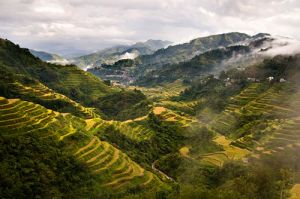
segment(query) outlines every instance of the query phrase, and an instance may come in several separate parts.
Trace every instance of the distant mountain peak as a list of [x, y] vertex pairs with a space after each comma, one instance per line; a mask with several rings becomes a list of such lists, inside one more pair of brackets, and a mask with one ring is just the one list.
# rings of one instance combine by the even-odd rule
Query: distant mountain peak
[[127, 58], [131, 58], [133, 59], [138, 56], [141, 55], [148, 55], [153, 53], [157, 50], [163, 48], [164, 48], [171, 44], [171, 42], [169, 41], [158, 40], [152, 39], [150, 39], [144, 42], [138, 42], [132, 45], [119, 45], [104, 49], [91, 54], [86, 55], [75, 58], [73, 62], [77, 65], [82, 68], [99, 66], [103, 64], [112, 64], [121, 59]]
[[269, 37], [272, 35], [268, 33], [259, 33], [254, 35], [251, 37], [255, 39], [256, 38]]
[[46, 61], [47, 62], [59, 64], [63, 65], [68, 64], [68, 61], [66, 59], [59, 55], [55, 54], [42, 51], [32, 50], [34, 49], [29, 49], [30, 53], [36, 57], [42, 60], [42, 61]]

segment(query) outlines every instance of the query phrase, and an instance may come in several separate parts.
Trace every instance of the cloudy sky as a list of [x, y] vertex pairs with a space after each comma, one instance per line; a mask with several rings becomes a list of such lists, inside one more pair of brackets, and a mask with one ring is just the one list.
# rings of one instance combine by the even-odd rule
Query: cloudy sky
[[238, 31], [252, 34], [263, 32], [295, 38], [300, 40], [300, 0], [294, 0], [50, 0], [0, 0], [0, 37], [9, 39], [25, 47], [63, 54], [69, 54], [91, 52], [118, 44], [128, 44], [149, 39], [161, 39], [181, 43], [196, 37], [225, 32]]

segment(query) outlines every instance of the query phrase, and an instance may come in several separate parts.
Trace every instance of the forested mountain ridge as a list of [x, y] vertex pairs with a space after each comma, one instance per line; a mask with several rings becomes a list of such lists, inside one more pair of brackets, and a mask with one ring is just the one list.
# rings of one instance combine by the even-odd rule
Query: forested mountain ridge
[[169, 48], [160, 49], [151, 55], [146, 55], [138, 57], [137, 60], [144, 66], [150, 65], [151, 66], [161, 66], [165, 64], [173, 64], [185, 61], [190, 59], [197, 55], [198, 55], [206, 51], [220, 47], [226, 47], [235, 43], [241, 42], [246, 40], [250, 38], [250, 36], [243, 33], [234, 32], [230, 33], [227, 33], [198, 38], [192, 40], [188, 43], [181, 44], [167, 47]]
[[[8, 82], [11, 81], [10, 83], [14, 83], [14, 76], [22, 79], [21, 76], [30, 80], [26, 80], [28, 85], [32, 81], [38, 82], [58, 93], [62, 94], [73, 100], [82, 104], [85, 106], [91, 106], [101, 97], [113, 92], [119, 92], [119, 89], [110, 87], [94, 76], [83, 71], [74, 65], [65, 65], [65, 66], [48, 63], [46, 63], [35, 57], [27, 49], [23, 49], [7, 40], [1, 39], [0, 42], [0, 61], [2, 73], [1, 74], [4, 87], [5, 86], [9, 86]], [[7, 92], [11, 92], [11, 89], [7, 88]], [[8, 78], [9, 74], [12, 79]]]
[[157, 50], [165, 47], [172, 43], [168, 41], [156, 40], [151, 40], [151, 39], [144, 42], [138, 42], [132, 45], [121, 45], [113, 47], [98, 51], [98, 52], [74, 58], [72, 62], [79, 66], [80, 67], [85, 68], [87, 67], [92, 68], [97, 66], [101, 66], [103, 64], [113, 64], [113, 63], [122, 59], [133, 59], [140, 55], [142, 55], [151, 54]]
[[[263, 48], [265, 40], [271, 40], [270, 35], [268, 34], [262, 33], [252, 36], [241, 33], [227, 33], [223, 34], [215, 35], [195, 39], [187, 43], [171, 46], [167, 48], [158, 50], [154, 54], [141, 56], [138, 57], [132, 61], [130, 67], [124, 67], [120, 66], [115, 68], [115, 64], [108, 65], [104, 65], [89, 69], [90, 72], [104, 79], [115, 81], [128, 84], [135, 84], [146, 85], [152, 83], [156, 84], [165, 81], [173, 81], [177, 79], [191, 78], [192, 77], [197, 76], [218, 70], [225, 70], [226, 66], [223, 65], [236, 64], [232, 61], [237, 60], [238, 56], [244, 58], [238, 63], [245, 62], [244, 65], [247, 65], [251, 63], [253, 56], [252, 54], [255, 49]], [[231, 62], [226, 64], [226, 61]], [[259, 60], [257, 56], [255, 59]]]
[[150, 84], [158, 84], [164, 82], [171, 82], [180, 79], [184, 79], [191, 80], [196, 77], [203, 76], [209, 73], [216, 73], [216, 71], [226, 70], [226, 67], [223, 66], [223, 63], [225, 63], [231, 59], [236, 55], [242, 56], [246, 56], [247, 53], [250, 53], [250, 48], [247, 46], [229, 46], [231, 47], [215, 49], [196, 56], [188, 61], [177, 64], [171, 65], [165, 65], [160, 68], [147, 73], [144, 77], [140, 77], [136, 82], [136, 84], [146, 86]]

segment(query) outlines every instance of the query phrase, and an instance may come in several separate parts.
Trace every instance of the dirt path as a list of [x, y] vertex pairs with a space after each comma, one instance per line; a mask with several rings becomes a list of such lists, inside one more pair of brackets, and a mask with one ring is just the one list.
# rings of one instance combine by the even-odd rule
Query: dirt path
[[165, 177], [169, 180], [175, 182], [175, 180], [174, 179], [163, 172], [155, 167], [155, 163], [157, 162], [157, 160], [153, 162], [152, 165], [152, 169]]

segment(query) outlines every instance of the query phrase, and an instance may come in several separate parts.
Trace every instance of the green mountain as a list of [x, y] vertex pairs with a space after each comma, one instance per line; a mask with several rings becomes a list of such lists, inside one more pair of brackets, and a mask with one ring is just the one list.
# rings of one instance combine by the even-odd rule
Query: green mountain
[[[299, 146], [299, 84], [300, 55], [294, 56], [278, 56], [266, 59], [261, 63], [250, 65], [243, 70], [232, 69], [225, 72], [217, 79], [212, 76], [207, 76], [193, 82], [191, 86], [181, 92], [181, 94], [157, 101], [157, 106], [164, 107], [168, 110], [162, 113], [162, 117], [169, 121], [179, 120], [180, 116], [170, 114], [169, 110], [192, 115], [197, 118], [196, 122], [202, 124], [205, 128], [197, 132], [203, 136], [205, 132], [213, 132], [212, 140], [218, 147], [213, 148], [201, 143], [201, 139], [192, 138], [186, 141], [184, 146], [176, 153], [170, 154], [160, 159], [157, 163], [160, 169], [177, 180], [181, 185], [180, 197], [185, 198], [195, 197], [220, 198], [288, 198], [290, 188], [299, 183], [299, 156], [298, 152]], [[281, 188], [275, 188], [277, 183], [281, 184]], [[169, 198], [177, 198], [176, 193]], [[264, 186], [263, 191], [260, 191], [260, 186]]]
[[[300, 70], [300, 55], [282, 55], [266, 57], [264, 53], [269, 52], [268, 42], [274, 40], [264, 35], [258, 35], [241, 43], [204, 52], [187, 61], [158, 67], [153, 73], [160, 76], [160, 81], [150, 81], [146, 87], [138, 86], [116, 87], [72, 65], [63, 66], [44, 62], [32, 55], [27, 49], [23, 49], [7, 40], [0, 39], [0, 198], [161, 198], [174, 199], [203, 198], [227, 199], [231, 198], [252, 199], [266, 199], [289, 198], [300, 184], [300, 157], [298, 152], [300, 148], [299, 126], [300, 100], [299, 84]], [[111, 65], [102, 65], [107, 69], [139, 68], [134, 60], [129, 59], [119, 61]], [[257, 51], [264, 55], [258, 56], [250, 52]]]
[[[140, 97], [140, 93], [123, 91], [119, 88], [108, 85], [96, 77], [80, 69], [74, 65], [65, 65], [65, 66], [48, 63], [43, 62], [31, 55], [27, 49], [23, 49], [7, 40], [1, 40], [0, 49], [0, 62], [1, 66], [0, 70], [3, 71], [0, 76], [1, 76], [5, 89], [5, 93], [4, 97], [17, 97], [24, 96], [21, 98], [26, 100], [46, 93], [48, 98], [53, 100], [36, 99], [34, 102], [38, 102], [42, 105], [48, 107], [48, 104], [53, 107], [55, 106], [57, 111], [63, 111], [71, 112], [76, 115], [85, 114], [91, 115], [96, 114], [100, 115], [105, 118], [125, 120], [133, 117], [134, 116], [142, 116], [147, 109], [141, 106], [138, 108], [139, 114], [134, 113], [120, 116], [119, 113], [124, 112], [129, 112], [133, 107], [137, 108], [138, 105], [146, 103], [143, 97]], [[114, 93], [115, 97], [120, 99], [124, 96], [130, 96], [139, 100], [128, 101], [124, 106], [119, 107], [118, 111], [113, 111], [114, 114], [104, 111], [108, 109], [113, 109], [114, 104], [110, 104], [110, 107], [103, 107], [102, 102], [107, 99], [106, 95], [110, 95]], [[26, 91], [27, 97], [22, 95]], [[48, 94], [49, 91], [54, 94]], [[16, 77], [18, 80], [16, 83]], [[31, 87], [30, 89], [25, 87]]]
[[[92, 68], [88, 70], [90, 72], [104, 79], [120, 82], [124, 84], [133, 83], [136, 79], [140, 78], [144, 81], [148, 81], [150, 75], [151, 76], [153, 71], [155, 78], [159, 74], [164, 74], [159, 69], [163, 70], [170, 65], [171, 65], [183, 62], [189, 62], [189, 60], [194, 61], [198, 55], [217, 48], [226, 47], [235, 44], [239, 42], [244, 42], [251, 37], [247, 35], [242, 33], [228, 33], [224, 34], [216, 35], [211, 36], [198, 38], [193, 40], [188, 43], [181, 44], [167, 47], [167, 48], [158, 50], [154, 53], [149, 55], [142, 55], [137, 57], [131, 65], [131, 67], [121, 68], [111, 67], [109, 68], [101, 66]], [[147, 77], [147, 75], [150, 71], [150, 73]], [[169, 74], [170, 76], [173, 72]], [[169, 73], [170, 71], [166, 72]]]
[[177, 64], [171, 65], [166, 65], [161, 68], [152, 71], [148, 73], [143, 77], [137, 80], [137, 84], [146, 86], [150, 84], [158, 84], [163, 82], [174, 81], [178, 79], [182, 79], [191, 80], [198, 77], [209, 73], [213, 73], [215, 71], [219, 68], [225, 70], [223, 63], [233, 58], [237, 53], [240, 57], [242, 55], [246, 56], [246, 54], [250, 53], [250, 48], [247, 46], [229, 46], [231, 47], [215, 49], [196, 56], [188, 61]]
[[185, 43], [168, 47], [164, 49], [159, 49], [154, 53], [150, 55], [146, 55], [138, 57], [137, 60], [144, 66], [161, 66], [167, 64], [172, 64], [182, 62], [191, 59], [195, 56], [206, 51], [217, 48], [222, 47], [226, 47], [235, 43], [244, 41], [250, 38], [249, 35], [242, 33], [234, 32], [232, 33], [228, 33], [209, 36], [205, 37], [201, 37], [190, 41], [189, 43]]
[[213, 49], [200, 54], [187, 61], [176, 64], [167, 64], [161, 67], [150, 70], [147, 67], [143, 69], [139, 67], [137, 74], [142, 74], [135, 82], [136, 84], [145, 86], [161, 84], [165, 82], [173, 82], [180, 79], [189, 82], [202, 76], [209, 74], [213, 74], [218, 76], [221, 71], [225, 71], [233, 68], [237, 68], [242, 69], [252, 64], [257, 63], [263, 61], [264, 58], [268, 57], [266, 53], [268, 50], [272, 50], [272, 45], [273, 39], [270, 35], [261, 33], [254, 36], [250, 38], [243, 42], [241, 42], [225, 47]]
[[[108, 114], [113, 115], [115, 114], [104, 111], [116, 104], [86, 108], [82, 104], [98, 105], [96, 101], [103, 98], [107, 100], [111, 99], [117, 102], [120, 95], [127, 92], [137, 102], [145, 99], [142, 93], [127, 91], [122, 92], [117, 88], [109, 87], [97, 78], [79, 69], [73, 65], [62, 66], [43, 62], [31, 55], [27, 49], [23, 49], [7, 40], [1, 40], [0, 53], [1, 64], [0, 93], [1, 97], [0, 101], [1, 161], [1, 185], [0, 196], [6, 198], [17, 197], [74, 197], [78, 198], [95, 197], [105, 198], [126, 196], [132, 191], [152, 195], [157, 192], [170, 190], [170, 186], [149, 170], [142, 167], [123, 152], [113, 146], [100, 136], [99, 132], [107, 132], [116, 133], [125, 136], [130, 140], [152, 140], [153, 132], [145, 127], [144, 123], [111, 121], [101, 119], [100, 115], [105, 116], [100, 109], [104, 107], [103, 111]], [[137, 161], [146, 155], [130, 154]], [[18, 158], [18, 168], [8, 164]], [[14, 174], [23, 173], [21, 177], [13, 176], [7, 176], [8, 173]], [[30, 165], [26, 164], [26, 160], [29, 156], [33, 160]], [[127, 107], [134, 103], [130, 101], [122, 105]], [[141, 134], [141, 138], [132, 135], [132, 132]], [[29, 145], [25, 154], [21, 151]], [[122, 110], [119, 103], [117, 112]], [[141, 99], [135, 99], [135, 95], [139, 95]], [[85, 95], [90, 99], [80, 97]], [[43, 175], [43, 179], [37, 180]], [[18, 148], [14, 148], [17, 144]], [[47, 191], [43, 190], [47, 187]]]
[[109, 48], [87, 55], [82, 56], [80, 57], [74, 58], [73, 63], [82, 68], [92, 68], [97, 66], [101, 66], [103, 64], [112, 64], [117, 61], [121, 59], [129, 59], [127, 58], [133, 59], [140, 55], [144, 55], [151, 54], [157, 50], [165, 47], [172, 43], [168, 41], [156, 40], [148, 40], [145, 42], [139, 42], [132, 45], [122, 45]]
[[1, 70], [5, 72], [1, 74], [4, 77], [0, 79], [5, 79], [6, 73], [12, 74], [19, 77], [21, 75], [38, 81], [47, 87], [57, 92], [66, 96], [75, 101], [83, 104], [89, 106], [100, 97], [110, 93], [118, 91], [119, 90], [108, 86], [100, 80], [92, 75], [81, 70], [74, 65], [68, 65], [62, 66], [43, 62], [39, 59], [33, 56], [27, 49], [23, 49], [9, 41], [1, 39], [0, 42], [0, 58]]
[[[156, 190], [164, 186], [157, 176], [150, 172], [142, 168], [125, 154], [107, 142], [100, 140], [97, 136], [93, 135], [93, 131], [97, 130], [86, 121], [75, 117], [70, 114], [62, 114], [45, 108], [39, 105], [29, 102], [16, 99], [9, 99], [1, 98], [1, 103], [0, 107], [1, 119], [0, 127], [1, 131], [1, 154], [2, 164], [1, 171], [2, 187], [1, 193], [3, 197], [74, 197], [78, 198], [85, 197], [107, 197], [117, 191], [119, 195], [123, 194], [124, 190], [131, 189], [138, 186]], [[11, 161], [17, 162], [17, 167], [7, 164]], [[6, 174], [16, 174], [18, 173], [23, 175], [20, 177]], [[30, 156], [30, 162], [26, 162]], [[8, 187], [14, 187], [14, 191]], [[25, 148], [27, 152], [22, 152]], [[6, 189], [11, 190], [3, 192]], [[4, 153], [6, 150], [8, 154]]]

